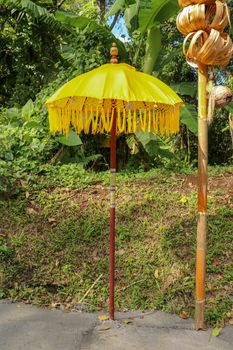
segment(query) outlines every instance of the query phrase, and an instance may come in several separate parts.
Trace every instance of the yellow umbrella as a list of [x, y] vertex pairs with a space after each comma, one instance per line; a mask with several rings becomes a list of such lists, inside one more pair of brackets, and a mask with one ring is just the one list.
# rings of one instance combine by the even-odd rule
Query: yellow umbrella
[[110, 318], [114, 320], [114, 298], [115, 230], [115, 184], [116, 162], [116, 135], [122, 133], [133, 133], [139, 130], [146, 132], [152, 132], [159, 133], [163, 135], [170, 135], [179, 131], [179, 110], [183, 102], [173, 90], [155, 77], [137, 71], [131, 66], [127, 64], [119, 64], [117, 59], [118, 51], [114, 43], [110, 51], [111, 55], [111, 62], [89, 72], [81, 75], [73, 79], [65, 84], [59, 89], [46, 102], [46, 106], [48, 107], [50, 127], [51, 132], [62, 132], [68, 134], [71, 124], [76, 129], [77, 133], [111, 133], [110, 152], [110, 169], [111, 173], [110, 182], [110, 242], [109, 265], [109, 310]]

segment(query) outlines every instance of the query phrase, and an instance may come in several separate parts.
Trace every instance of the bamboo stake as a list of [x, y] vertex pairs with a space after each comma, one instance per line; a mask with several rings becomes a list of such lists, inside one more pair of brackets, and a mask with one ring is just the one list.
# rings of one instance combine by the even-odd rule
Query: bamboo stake
[[78, 304], [81, 304], [86, 297], [88, 296], [91, 291], [101, 278], [103, 275], [104, 274], [100, 274], [98, 277], [91, 286], [86, 292], [83, 296], [79, 301]]
[[208, 77], [208, 67], [202, 64], [199, 64], [198, 69], [198, 214], [197, 237], [196, 264], [196, 298], [195, 321], [196, 330], [204, 329], [204, 319], [205, 297], [206, 262], [206, 248], [207, 214], [207, 191], [208, 177], [207, 173], [208, 161], [208, 137], [207, 114], [207, 99], [206, 92]]

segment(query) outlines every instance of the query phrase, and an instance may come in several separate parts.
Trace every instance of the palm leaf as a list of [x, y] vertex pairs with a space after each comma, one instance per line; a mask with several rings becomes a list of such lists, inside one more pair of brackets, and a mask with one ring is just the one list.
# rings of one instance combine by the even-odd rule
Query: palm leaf
[[152, 1], [148, 1], [148, 5], [147, 8], [141, 8], [139, 12], [139, 29], [137, 29], [143, 33], [144, 33], [149, 29], [155, 25], [155, 23], [160, 23], [165, 20], [169, 18], [178, 11], [179, 8], [176, 0], [150, 0]]
[[181, 95], [185, 95], [189, 96], [193, 98], [196, 96], [197, 92], [197, 86], [196, 82], [182, 82], [178, 83], [171, 83], [170, 86], [175, 92]]
[[38, 18], [44, 16], [49, 16], [51, 15], [46, 8], [43, 7], [38, 5], [34, 2], [30, 0], [9, 0], [5, 3], [7, 3], [7, 5], [13, 5], [15, 9], [22, 11], [30, 12], [30, 13], [34, 18]]
[[150, 29], [149, 28], [148, 32], [146, 44], [146, 48], [145, 52], [144, 63], [143, 72], [150, 74], [153, 70], [161, 48], [161, 36], [160, 29], [157, 27], [154, 28]]
[[115, 14], [119, 11], [125, 10], [127, 7], [135, 3], [137, 1], [135, 0], [116, 0], [110, 8], [108, 12], [107, 12], [105, 17], [107, 18]]
[[184, 104], [186, 105], [181, 108], [180, 117], [180, 119], [182, 123], [186, 125], [188, 129], [196, 135], [197, 135], [198, 131], [198, 127], [197, 116], [196, 106], [194, 105], [188, 104]]
[[155, 134], [151, 132], [137, 132], [136, 131], [135, 136], [138, 141], [142, 145], [144, 149], [151, 158], [154, 158], [158, 156], [165, 158], [169, 158], [170, 159], [174, 157], [174, 155], [170, 150], [170, 144], [165, 143], [160, 139], [158, 135], [155, 138]]

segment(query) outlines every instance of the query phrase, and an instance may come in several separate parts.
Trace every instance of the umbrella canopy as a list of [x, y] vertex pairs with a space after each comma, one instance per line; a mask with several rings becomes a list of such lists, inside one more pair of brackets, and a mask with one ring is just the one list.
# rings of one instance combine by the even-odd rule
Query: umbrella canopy
[[169, 135], [179, 131], [179, 111], [182, 101], [174, 91], [160, 80], [147, 74], [136, 71], [135, 68], [127, 64], [106, 64], [87, 73], [78, 76], [65, 84], [59, 89], [46, 102], [49, 112], [50, 130], [53, 132], [62, 132], [67, 134], [72, 124], [78, 133], [101, 133], [110, 132], [112, 127], [114, 111], [117, 113], [116, 130], [117, 134], [123, 133], [132, 133], [139, 130], [164, 134]]

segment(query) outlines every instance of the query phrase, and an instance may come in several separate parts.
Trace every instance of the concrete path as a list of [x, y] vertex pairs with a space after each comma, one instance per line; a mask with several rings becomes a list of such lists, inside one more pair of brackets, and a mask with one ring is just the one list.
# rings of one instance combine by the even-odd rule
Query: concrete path
[[52, 311], [22, 304], [12, 304], [4, 302], [0, 302], [0, 350], [7, 350], [120, 350], [190, 350], [195, 349], [202, 350], [233, 350], [233, 326], [224, 327], [219, 337], [211, 337], [211, 330], [194, 332], [192, 319], [182, 320], [178, 316], [166, 314], [161, 312], [143, 313], [139, 312], [125, 313], [117, 314], [117, 321], [98, 321], [98, 314], [83, 313], [77, 312], [67, 313], [57, 310]]

